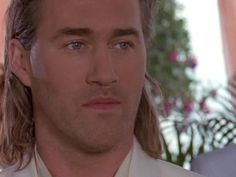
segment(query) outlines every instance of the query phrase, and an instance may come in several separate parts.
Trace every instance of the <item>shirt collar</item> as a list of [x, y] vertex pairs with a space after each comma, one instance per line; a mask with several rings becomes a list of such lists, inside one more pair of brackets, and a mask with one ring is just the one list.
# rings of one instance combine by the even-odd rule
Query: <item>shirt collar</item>
[[35, 166], [37, 177], [52, 177], [47, 168], [43, 162], [38, 152], [36, 146], [35, 148]]
[[[133, 150], [137, 143], [137, 141], [135, 137], [134, 140], [133, 146], [130, 151], [127, 155], [126, 157], [119, 168], [115, 176], [116, 177], [129, 177], [130, 175], [130, 167], [133, 156]], [[36, 147], [35, 148], [35, 167], [34, 174], [37, 174], [36, 177], [52, 177], [44, 163], [39, 154]]]
[[133, 148], [131, 148], [130, 152], [128, 154], [125, 159], [122, 163], [115, 176], [116, 177], [129, 177], [130, 169], [131, 159], [132, 161]]

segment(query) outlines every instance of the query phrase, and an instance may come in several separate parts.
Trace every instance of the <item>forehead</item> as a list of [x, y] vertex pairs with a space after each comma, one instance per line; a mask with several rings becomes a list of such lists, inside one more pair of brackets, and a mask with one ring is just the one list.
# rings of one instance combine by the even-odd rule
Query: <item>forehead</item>
[[82, 27], [87, 27], [95, 29], [110, 28], [122, 27], [126, 27], [141, 28], [141, 19], [139, 1], [137, 0], [47, 0], [42, 3], [41, 25], [39, 27], [42, 25], [49, 27], [53, 30], [53, 28], [69, 27], [73, 26]]

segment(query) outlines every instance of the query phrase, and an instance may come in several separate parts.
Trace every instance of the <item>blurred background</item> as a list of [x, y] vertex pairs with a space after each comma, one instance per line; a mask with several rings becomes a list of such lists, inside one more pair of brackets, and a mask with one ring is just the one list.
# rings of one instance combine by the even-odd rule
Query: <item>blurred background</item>
[[[188, 0], [162, 0], [160, 10], [155, 19], [152, 47], [149, 54], [149, 71], [154, 78], [159, 82], [160, 89], [153, 88], [153, 92], [157, 109], [160, 113], [161, 125], [163, 137], [163, 143], [165, 151], [163, 158], [171, 162], [189, 169], [191, 160], [200, 154], [210, 151], [216, 148], [221, 148], [231, 143], [236, 143], [236, 126], [235, 111], [236, 107], [235, 103], [236, 94], [235, 90], [236, 86], [235, 82], [236, 60], [236, 0], [208, 0], [204, 1]], [[0, 0], [0, 63], [3, 63], [4, 16], [5, 11], [9, 0]]]
[[154, 91], [156, 104], [161, 116], [161, 124], [165, 153], [162, 157], [189, 170], [191, 161], [199, 155], [213, 150], [217, 148], [222, 148], [232, 143], [236, 143], [236, 116], [235, 112], [236, 106], [235, 102], [236, 94], [235, 74], [236, 64], [236, 0], [210, 0], [204, 1], [184, 0], [166, 0], [161, 3], [160, 11], [156, 18], [153, 46], [150, 52], [149, 59], [149, 70], [151, 74], [159, 83], [161, 91]]

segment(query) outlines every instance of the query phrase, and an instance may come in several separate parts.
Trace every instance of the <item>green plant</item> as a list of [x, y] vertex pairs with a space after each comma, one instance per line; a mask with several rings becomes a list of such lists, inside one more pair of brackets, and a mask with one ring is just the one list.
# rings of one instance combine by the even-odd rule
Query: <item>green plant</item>
[[178, 119], [178, 114], [175, 114], [175, 118], [166, 119], [162, 119], [162, 124], [163, 142], [165, 151], [165, 155], [164, 157], [166, 160], [181, 166], [189, 162], [200, 154], [210, 151], [216, 148], [221, 148], [231, 143], [236, 143], [236, 112], [235, 114], [236, 105], [234, 99], [236, 99], [236, 85], [231, 83], [230, 83], [228, 87], [226, 88], [219, 89], [217, 95], [212, 96], [204, 97], [204, 100], [208, 100], [215, 103], [214, 104], [213, 108], [208, 110], [207, 112], [199, 107], [195, 106], [192, 112], [187, 119], [182, 119], [181, 114], [179, 114], [180, 118]]

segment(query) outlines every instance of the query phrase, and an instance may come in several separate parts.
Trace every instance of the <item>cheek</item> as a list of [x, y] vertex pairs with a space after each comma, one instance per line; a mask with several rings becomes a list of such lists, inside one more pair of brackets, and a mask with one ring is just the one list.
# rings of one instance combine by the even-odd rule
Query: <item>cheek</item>
[[[78, 69], [78, 61], [76, 64], [76, 60], [71, 59], [66, 56], [61, 55], [59, 52], [54, 49], [51, 48], [45, 44], [46, 45], [41, 45], [39, 41], [38, 44], [36, 43], [31, 50], [31, 54], [30, 58], [31, 64], [31, 69], [32, 79], [34, 79], [42, 81], [53, 86], [53, 85], [59, 88], [67, 85], [72, 87], [72, 83], [76, 83], [84, 74], [84, 69], [85, 67]], [[83, 63], [82, 64], [84, 67]]]
[[59, 73], [63, 72], [63, 63], [60, 62], [64, 60], [62, 60], [60, 59], [60, 55], [56, 52], [46, 43], [42, 41], [38, 40], [33, 46], [31, 50], [30, 56], [31, 68], [32, 77], [36, 79], [43, 80], [48, 80], [48, 78], [52, 77], [56, 74], [61, 74]]
[[[135, 55], [127, 59], [129, 61], [125, 61], [127, 62], [121, 64], [119, 68], [120, 74], [122, 79], [128, 83], [126, 84], [130, 87], [138, 88], [143, 84], [145, 76], [146, 70], [146, 60], [145, 53], [138, 53], [141, 55]], [[135, 85], [132, 85], [133, 84]]]
[[[129, 105], [126, 106], [130, 109], [133, 109], [137, 107], [139, 103], [140, 99], [144, 84], [145, 79], [146, 67], [146, 58], [144, 57], [139, 57], [132, 59], [132, 62], [128, 62], [121, 68], [120, 69], [120, 80], [123, 90], [126, 90], [127, 94], [128, 94], [126, 99], [129, 104]], [[132, 107], [132, 108], [130, 107], [131, 105]]]
[[32, 77], [39, 79], [43, 79], [46, 78], [46, 72], [45, 67], [43, 63], [43, 56], [39, 55], [43, 53], [40, 49], [36, 43], [32, 48], [31, 51], [30, 55], [31, 69]]

